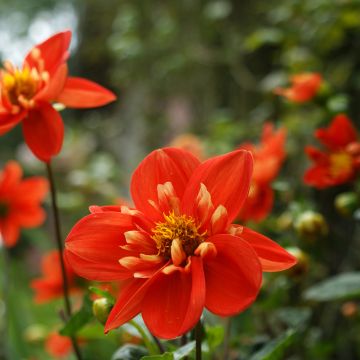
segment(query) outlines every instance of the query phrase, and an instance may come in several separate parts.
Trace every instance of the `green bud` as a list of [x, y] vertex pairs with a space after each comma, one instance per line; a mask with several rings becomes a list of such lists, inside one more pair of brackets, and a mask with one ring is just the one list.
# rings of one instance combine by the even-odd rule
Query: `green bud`
[[309, 257], [304, 251], [297, 247], [290, 247], [285, 249], [298, 260], [296, 265], [295, 265], [291, 268], [287, 270], [287, 274], [291, 277], [297, 279], [301, 278], [304, 275], [308, 272], [309, 266]]
[[302, 213], [297, 219], [295, 223], [295, 228], [300, 237], [306, 240], [314, 241], [319, 238], [325, 237], [328, 233], [328, 226], [324, 217], [319, 213], [309, 210]]
[[347, 216], [351, 216], [355, 211], [358, 208], [359, 204], [358, 198], [356, 193], [352, 192], [345, 192], [347, 193], [342, 193], [336, 196], [335, 201], [335, 207], [339, 214], [346, 217]]
[[92, 308], [94, 316], [95, 316], [100, 323], [105, 324], [106, 321], [111, 310], [113, 305], [112, 304], [107, 298], [103, 297], [95, 300], [93, 302]]

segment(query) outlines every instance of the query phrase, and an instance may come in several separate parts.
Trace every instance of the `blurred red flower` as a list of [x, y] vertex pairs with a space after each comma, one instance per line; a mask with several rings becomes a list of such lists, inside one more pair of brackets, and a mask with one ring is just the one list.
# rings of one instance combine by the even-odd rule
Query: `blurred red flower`
[[6, 61], [0, 73], [0, 136], [22, 121], [24, 138], [27, 144], [34, 154], [41, 160], [47, 162], [60, 152], [63, 143], [64, 127], [60, 114], [54, 109], [51, 103], [56, 102], [61, 103], [70, 108], [88, 108], [101, 106], [115, 100], [115, 94], [95, 83], [85, 79], [73, 77], [68, 77], [67, 60], [69, 55], [68, 50], [71, 38], [71, 31], [65, 31], [56, 34], [32, 49], [25, 58], [22, 68], [18, 68]]
[[360, 144], [358, 140], [356, 131], [349, 118], [343, 114], [335, 116], [328, 128], [322, 128], [315, 131], [315, 136], [326, 148], [322, 151], [312, 146], [306, 146], [305, 151], [314, 164], [311, 168], [307, 170], [304, 176], [304, 182], [309, 185], [321, 189], [345, 183], [353, 180], [360, 167]]
[[279, 87], [274, 90], [275, 94], [283, 96], [290, 101], [297, 103], [302, 103], [311, 100], [315, 96], [319, 89], [322, 83], [322, 76], [318, 73], [302, 73], [292, 76], [290, 79], [292, 85], [288, 88], [283, 88]]
[[[59, 256], [59, 252], [56, 250], [52, 250], [43, 256], [41, 264], [42, 271], [43, 275], [39, 278], [32, 281], [30, 286], [34, 290], [35, 294], [34, 301], [37, 303], [44, 303], [57, 298], [61, 298], [63, 295], [63, 280], [61, 270], [61, 265]], [[66, 271], [69, 289], [70, 292], [77, 292], [81, 290], [75, 286], [75, 273], [67, 263], [65, 260]]]
[[296, 263], [295, 258], [270, 239], [245, 227], [231, 224], [245, 202], [250, 186], [253, 160], [250, 152], [239, 150], [212, 158], [202, 163], [189, 152], [176, 148], [164, 148], [152, 152], [139, 165], [132, 176], [131, 191], [135, 209], [110, 207], [91, 207], [92, 213], [78, 222], [67, 237], [65, 255], [75, 272], [88, 279], [103, 281], [123, 280], [123, 285], [119, 297], [108, 318], [105, 328], [106, 332], [120, 326], [141, 312], [148, 329], [156, 336], [168, 339], [177, 337], [191, 329], [198, 322], [204, 307], [216, 314], [223, 316], [234, 315], [248, 307], [257, 297], [261, 285], [262, 271], [277, 271], [287, 269]]
[[5, 166], [3, 170], [0, 174], [0, 234], [5, 246], [10, 247], [15, 245], [19, 237], [20, 228], [32, 228], [41, 225], [44, 221], [46, 216], [41, 204], [48, 191], [48, 184], [47, 180], [41, 177], [31, 177], [26, 179], [22, 179], [22, 170], [18, 163], [14, 161], [9, 161]]
[[239, 219], [243, 221], [253, 220], [260, 221], [266, 217], [272, 210], [274, 198], [274, 193], [270, 183], [276, 178], [286, 156], [285, 149], [286, 131], [283, 127], [276, 131], [272, 123], [266, 123], [263, 128], [261, 143], [257, 146], [250, 143], [246, 143], [240, 146], [241, 149], [245, 149], [251, 152], [254, 158], [254, 171], [248, 197], [239, 214]]
[[72, 345], [71, 341], [69, 337], [59, 335], [59, 334], [55, 332], [50, 334], [49, 335], [46, 340], [45, 344], [45, 348], [48, 353], [52, 356], [56, 358], [62, 358], [67, 356], [71, 353], [72, 349]]

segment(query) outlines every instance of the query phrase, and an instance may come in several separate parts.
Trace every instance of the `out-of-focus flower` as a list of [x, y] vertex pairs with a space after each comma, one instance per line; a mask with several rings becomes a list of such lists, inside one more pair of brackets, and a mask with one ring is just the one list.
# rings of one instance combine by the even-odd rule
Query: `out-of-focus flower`
[[6, 133], [22, 121], [23, 132], [25, 141], [36, 157], [43, 161], [47, 162], [61, 151], [64, 133], [64, 126], [60, 114], [53, 108], [52, 103], [57, 102], [71, 108], [88, 108], [101, 106], [115, 100], [115, 94], [93, 82], [82, 78], [68, 77], [67, 60], [69, 55], [68, 50], [71, 38], [71, 31], [65, 31], [56, 34], [32, 48], [25, 58], [22, 68], [18, 68], [6, 61], [0, 73], [0, 135]]
[[324, 237], [328, 234], [328, 226], [326, 221], [322, 214], [309, 210], [300, 214], [296, 220], [294, 225], [297, 232], [298, 232], [299, 236], [306, 240], [314, 241], [315, 240]]
[[72, 345], [71, 341], [69, 337], [62, 336], [60, 335], [56, 332], [50, 334], [49, 335], [46, 340], [45, 344], [45, 348], [48, 353], [52, 356], [56, 358], [63, 358], [67, 356], [71, 353], [72, 349]]
[[306, 146], [305, 151], [314, 164], [311, 168], [307, 170], [304, 176], [304, 182], [309, 185], [321, 189], [349, 182], [353, 180], [360, 167], [360, 144], [357, 138], [357, 133], [350, 120], [346, 115], [340, 114], [333, 119], [329, 127], [316, 130], [315, 135], [318, 140], [325, 146], [325, 150], [320, 150], [312, 146]]
[[270, 239], [245, 227], [232, 224], [245, 201], [250, 187], [252, 168], [252, 155], [244, 150], [239, 150], [201, 162], [188, 152], [175, 148], [165, 148], [154, 151], [143, 160], [133, 174], [131, 185], [131, 192], [135, 209], [110, 207], [91, 207], [92, 213], [78, 222], [67, 237], [65, 254], [66, 258], [77, 273], [85, 278], [100, 281], [123, 281], [120, 295], [107, 320], [105, 327], [106, 332], [122, 325], [140, 313], [149, 329], [154, 335], [168, 339], [177, 337], [191, 329], [198, 321], [205, 306], [209, 311], [222, 316], [235, 315], [248, 307], [256, 298], [260, 288], [263, 271], [280, 271], [295, 265], [295, 258]]
[[19, 234], [21, 228], [32, 228], [41, 225], [44, 221], [46, 216], [44, 211], [41, 206], [41, 203], [44, 199], [48, 191], [48, 184], [47, 180], [41, 177], [31, 177], [26, 179], [22, 179], [22, 170], [18, 163], [14, 161], [10, 161], [5, 166], [3, 170], [0, 174], [0, 236], [7, 247], [14, 246], [18, 240]]
[[359, 312], [359, 307], [357, 303], [353, 301], [346, 301], [341, 307], [341, 313], [342, 313], [344, 317], [351, 318], [356, 317]]
[[177, 136], [170, 142], [169, 146], [174, 147], [180, 148], [189, 152], [199, 159], [202, 160], [206, 159], [205, 153], [204, 146], [200, 138], [193, 134], [189, 133], [185, 133]]
[[291, 83], [291, 87], [287, 88], [283, 88], [279, 87], [274, 90], [274, 94], [280, 95], [288, 99], [289, 101], [297, 103], [303, 103], [308, 101], [312, 99], [317, 93], [322, 83], [322, 76], [318, 73], [302, 73], [294, 75], [290, 78]]
[[252, 152], [254, 159], [254, 171], [249, 194], [247, 199], [239, 214], [239, 218], [243, 221], [253, 220], [260, 221], [266, 217], [272, 210], [274, 198], [274, 193], [271, 187], [271, 183], [275, 178], [280, 170], [286, 155], [285, 150], [286, 131], [283, 127], [275, 131], [272, 123], [266, 123], [263, 128], [261, 143], [257, 146], [250, 143], [243, 144], [239, 147]]
[[[52, 250], [43, 256], [41, 265], [43, 274], [41, 278], [34, 279], [31, 283], [31, 287], [35, 293], [34, 301], [37, 303], [44, 303], [54, 299], [59, 298], [63, 296], [63, 282], [61, 270], [60, 256], [58, 250]], [[75, 274], [69, 265], [65, 261], [65, 264], [69, 289], [72, 292], [78, 292], [81, 290], [75, 286]]]

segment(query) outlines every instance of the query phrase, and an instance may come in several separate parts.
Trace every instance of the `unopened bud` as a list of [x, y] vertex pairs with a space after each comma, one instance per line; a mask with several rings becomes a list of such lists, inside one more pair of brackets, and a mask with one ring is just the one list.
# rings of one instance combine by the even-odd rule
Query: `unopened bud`
[[304, 275], [308, 272], [309, 266], [309, 257], [305, 252], [300, 249], [296, 247], [290, 247], [285, 249], [296, 258], [297, 262], [293, 267], [287, 270], [287, 274], [291, 277], [297, 279], [301, 278]]
[[292, 212], [285, 211], [287, 212], [283, 212], [277, 219], [277, 220], [276, 224], [279, 230], [282, 231], [289, 230], [287, 229], [291, 228], [293, 221], [293, 217], [291, 213]]
[[94, 315], [100, 323], [105, 324], [105, 323], [112, 308], [113, 304], [107, 298], [103, 297], [95, 300], [94, 299], [92, 309]]
[[335, 207], [339, 214], [343, 216], [351, 216], [359, 206], [359, 200], [356, 193], [352, 192], [345, 192], [347, 193], [342, 193], [336, 196], [335, 201]]
[[310, 210], [302, 213], [297, 219], [295, 224], [295, 228], [299, 235], [302, 239], [313, 241], [319, 238], [325, 237], [328, 233], [328, 226], [324, 217], [319, 213]]

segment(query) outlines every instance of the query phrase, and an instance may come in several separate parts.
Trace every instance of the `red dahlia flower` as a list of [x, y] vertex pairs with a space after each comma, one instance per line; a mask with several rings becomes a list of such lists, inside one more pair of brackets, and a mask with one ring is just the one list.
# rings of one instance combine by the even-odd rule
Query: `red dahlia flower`
[[274, 93], [285, 97], [290, 101], [297, 103], [302, 103], [311, 100], [315, 96], [319, 89], [322, 83], [322, 76], [318, 73], [303, 73], [292, 76], [290, 80], [291, 80], [292, 86], [288, 88], [283, 88], [279, 87], [274, 90]]
[[307, 146], [305, 150], [310, 159], [315, 163], [304, 175], [304, 182], [309, 185], [321, 189], [345, 183], [353, 180], [360, 167], [360, 144], [357, 138], [357, 133], [350, 120], [346, 115], [340, 114], [333, 119], [329, 127], [316, 130], [315, 133], [316, 138], [324, 145], [326, 149], [322, 151], [312, 146]]
[[[36, 303], [44, 303], [54, 299], [59, 298], [63, 296], [63, 282], [59, 252], [56, 250], [54, 250], [49, 252], [43, 256], [41, 265], [43, 276], [39, 278], [32, 281], [30, 286], [35, 292], [35, 297], [34, 299]], [[81, 290], [75, 287], [75, 274], [69, 265], [65, 262], [67, 277], [68, 284], [70, 292], [75, 292]]]
[[32, 177], [22, 180], [22, 168], [14, 161], [10, 161], [5, 166], [3, 170], [0, 174], [0, 237], [4, 241], [5, 246], [10, 247], [15, 245], [19, 237], [20, 228], [30, 228], [39, 226], [45, 221], [45, 212], [41, 207], [41, 203], [45, 197], [48, 191], [48, 184], [47, 180], [41, 177]]
[[232, 224], [245, 201], [249, 190], [252, 171], [252, 156], [248, 151], [240, 150], [212, 158], [202, 163], [187, 151], [175, 148], [163, 148], [153, 152], [145, 158], [134, 172], [131, 183], [131, 192], [135, 208], [91, 207], [92, 213], [78, 222], [67, 237], [65, 255], [75, 272], [88, 279], [103, 281], [123, 280], [123, 285], [119, 297], [108, 318], [105, 328], [106, 332], [122, 325], [140, 313], [149, 329], [154, 335], [168, 339], [183, 335], [197, 323], [205, 306], [209, 311], [222, 316], [231, 316], [247, 308], [257, 297], [261, 285], [262, 271], [277, 271], [287, 269], [296, 263], [295, 258], [274, 242], [262, 235], [242, 226]]
[[260, 221], [266, 217], [272, 210], [274, 198], [274, 193], [271, 187], [271, 183], [278, 174], [282, 165], [286, 155], [285, 150], [286, 131], [283, 127], [276, 131], [272, 123], [266, 123], [264, 126], [260, 145], [256, 145], [249, 143], [241, 145], [240, 148], [245, 149], [252, 152], [254, 159], [254, 170], [249, 195], [239, 214], [239, 218], [244, 221], [252, 220], [256, 221]]
[[6, 133], [19, 123], [22, 122], [24, 138], [27, 144], [34, 154], [41, 160], [47, 162], [61, 151], [64, 132], [64, 127], [60, 114], [52, 107], [51, 103], [56, 102], [61, 103], [70, 108], [88, 108], [101, 106], [115, 100], [115, 94], [95, 83], [85, 79], [73, 77], [68, 77], [67, 60], [69, 55], [68, 50], [71, 38], [71, 31], [64, 31], [56, 34], [32, 49], [25, 58], [22, 68], [17, 68], [9, 62], [4, 62], [4, 69], [0, 71], [0, 135]]
[[52, 333], [50, 333], [47, 338], [45, 344], [45, 348], [48, 353], [52, 356], [56, 358], [62, 358], [66, 357], [71, 353], [72, 349], [72, 345], [71, 340], [69, 337], [63, 336], [59, 334], [56, 332]]

